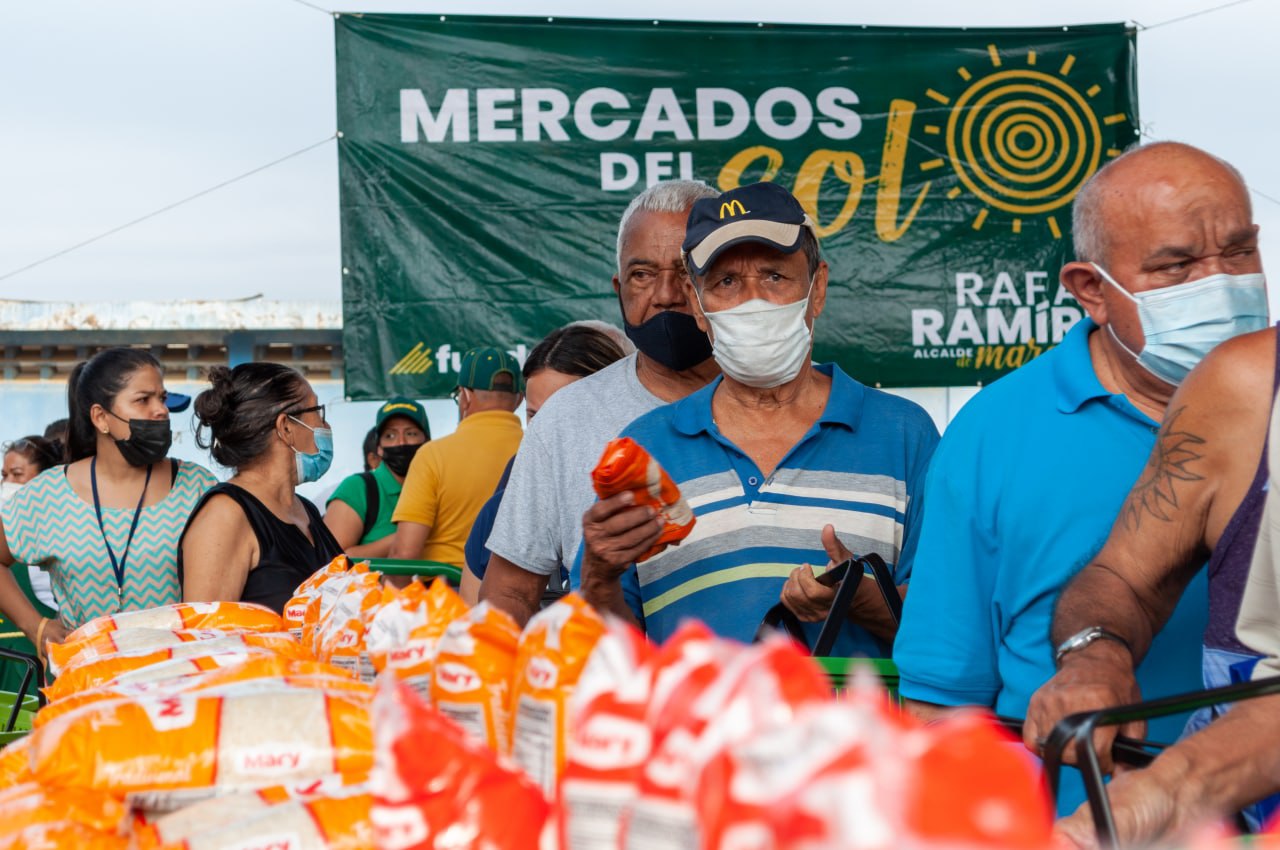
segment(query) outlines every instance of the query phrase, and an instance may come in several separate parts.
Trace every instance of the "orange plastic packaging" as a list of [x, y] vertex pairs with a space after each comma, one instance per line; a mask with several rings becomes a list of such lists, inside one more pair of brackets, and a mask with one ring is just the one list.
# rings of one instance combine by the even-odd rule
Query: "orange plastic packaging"
[[31, 759], [33, 772], [40, 783], [130, 794], [198, 788], [234, 790], [305, 781], [336, 773], [362, 778], [372, 764], [369, 699], [359, 693], [285, 687], [263, 688], [251, 682], [214, 691], [99, 702], [68, 714], [32, 732]]
[[0, 822], [0, 850], [48, 850], [52, 848], [75, 848], [79, 850], [124, 850], [128, 847], [127, 839], [106, 831], [95, 830], [73, 821], [61, 820], [54, 822], [33, 824], [28, 826], [11, 828], [6, 824]]
[[591, 606], [576, 593], [572, 593], [533, 616], [520, 638], [512, 687], [512, 757], [549, 795], [553, 794], [564, 765], [568, 724], [568, 704], [589, 657], [605, 630], [604, 622]]
[[317, 687], [323, 689], [359, 692], [371, 697], [371, 686], [352, 680], [345, 670], [321, 662], [288, 659], [277, 655], [237, 656], [240, 663], [183, 676], [138, 683], [115, 683], [74, 693], [47, 704], [33, 717], [32, 728], [39, 728], [66, 714], [96, 702], [149, 697], [162, 697], [226, 687], [246, 682], [259, 682], [268, 687], [278, 683], [294, 687]]
[[448, 626], [439, 643], [432, 678], [432, 701], [442, 713], [499, 753], [508, 753], [510, 745], [510, 689], [520, 632], [514, 620], [504, 611], [482, 602]]
[[377, 764], [369, 785], [375, 800], [370, 814], [376, 846], [388, 850], [529, 850], [536, 847], [548, 814], [548, 804], [541, 791], [528, 778], [418, 698], [408, 686], [390, 677], [382, 677], [374, 703]]
[[[98, 658], [126, 653], [133, 653], [166, 649], [180, 644], [215, 640], [238, 635], [231, 632], [213, 629], [176, 630], [152, 628], [129, 628], [100, 633], [74, 642], [49, 645], [49, 668], [56, 676], [65, 670]], [[261, 635], [271, 633], [245, 632], [244, 636], [251, 642]], [[288, 633], [275, 633], [283, 637]]]
[[558, 791], [561, 846], [573, 850], [617, 850], [621, 819], [636, 795], [641, 770], [651, 751], [650, 731], [643, 720], [651, 694], [653, 668], [649, 663], [653, 649], [638, 630], [615, 619], [609, 621], [582, 673], [570, 703], [570, 727], [565, 767]]
[[368, 570], [367, 562], [360, 562], [345, 573], [328, 579], [319, 586], [317, 593], [310, 601], [303, 622], [300, 642], [314, 651], [319, 651], [322, 638], [320, 632], [330, 627], [330, 616], [340, 599], [352, 593], [362, 594], [377, 591], [380, 587], [379, 575]]
[[31, 771], [30, 762], [30, 751], [31, 739], [29, 735], [20, 738], [0, 750], [0, 789], [28, 782], [34, 781], [34, 776]]
[[431, 701], [432, 671], [439, 642], [450, 623], [466, 614], [468, 607], [457, 592], [450, 587], [444, 578], [436, 577], [425, 593], [422, 619], [409, 633], [406, 641], [397, 644], [385, 652], [371, 651], [375, 668], [380, 672], [387, 670], [416, 691], [424, 700]]
[[603, 455], [592, 473], [594, 488], [600, 499], [606, 499], [625, 491], [634, 492], [636, 505], [655, 507], [664, 527], [661, 536], [651, 549], [636, 560], [643, 561], [659, 553], [669, 545], [677, 544], [689, 535], [695, 524], [694, 514], [669, 475], [643, 447], [629, 438], [614, 438], [606, 445]]
[[346, 555], [339, 555], [324, 567], [314, 573], [298, 586], [294, 594], [284, 607], [282, 616], [285, 627], [296, 637], [300, 637], [310, 603], [318, 595], [320, 586], [330, 579], [344, 574], [352, 567]]
[[283, 619], [270, 609], [253, 603], [222, 601], [210, 602], [177, 603], [149, 609], [124, 612], [98, 617], [83, 624], [67, 636], [63, 643], [72, 644], [101, 633], [130, 628], [145, 628], [174, 630], [211, 629], [240, 632], [276, 632], [284, 629]]
[[313, 656], [288, 634], [262, 634], [250, 633], [241, 635], [227, 635], [211, 640], [180, 643], [169, 648], [103, 656], [67, 667], [44, 692], [48, 700], [56, 700], [76, 692], [97, 687], [116, 681], [146, 682], [186, 675], [238, 663], [248, 656], [256, 654], [272, 654], [299, 660], [313, 660]]
[[134, 833], [138, 850], [374, 850], [373, 833], [370, 818], [372, 798], [369, 792], [358, 790], [316, 797], [286, 797], [278, 802], [261, 793], [239, 795], [198, 804], [161, 819]]
[[[718, 665], [719, 673], [696, 692], [669, 695], [660, 716], [667, 731], [655, 741], [655, 748], [642, 773], [638, 797], [624, 831], [627, 850], [662, 846], [664, 838], [680, 835], [684, 846], [699, 846], [700, 822], [694, 794], [707, 764], [722, 750], [758, 735], [772, 726], [791, 724], [804, 708], [830, 701], [830, 682], [815, 662], [788, 639], [776, 637], [761, 644], [745, 647], [733, 646], [727, 660]], [[689, 677], [676, 683], [677, 690], [690, 688], [696, 679]], [[659, 714], [650, 707], [650, 729]]]
[[364, 573], [348, 584], [346, 590], [338, 596], [333, 606], [316, 626], [312, 639], [317, 658], [346, 670], [351, 676], [365, 682], [372, 683], [375, 671], [366, 646], [366, 625], [383, 602], [388, 592], [395, 598], [395, 588], [382, 588], [376, 573]]
[[0, 789], [0, 831], [40, 824], [50, 824], [68, 821], [96, 830], [117, 831], [126, 823], [128, 810], [123, 800], [110, 794], [82, 789], [47, 787], [31, 782]]

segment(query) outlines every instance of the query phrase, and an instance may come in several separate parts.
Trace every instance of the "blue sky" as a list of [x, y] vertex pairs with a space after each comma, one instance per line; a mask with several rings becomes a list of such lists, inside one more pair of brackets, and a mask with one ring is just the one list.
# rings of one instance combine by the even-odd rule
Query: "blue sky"
[[[0, 66], [0, 275], [332, 135], [335, 128], [332, 18], [295, 0], [45, 0], [6, 8]], [[340, 298], [336, 150], [332, 143], [44, 265], [0, 281], [0, 298], [109, 300], [243, 297], [259, 293], [278, 299]], [[1255, 0], [1139, 34], [1140, 105], [1143, 122], [1154, 136], [1198, 144], [1238, 165], [1254, 189], [1280, 200], [1280, 166], [1275, 153], [1280, 111], [1269, 91], [1280, 79], [1280, 54], [1273, 46], [1280, 10], [1272, 0]], [[789, 6], [755, 0], [689, 3], [685, 0], [614, 0], [610, 17], [805, 22], [882, 25], [1003, 26], [1070, 24], [1130, 19], [1150, 25], [1215, 5], [1214, 0], [973, 0], [967, 3], [921, 0], [817, 2]], [[342, 10], [599, 16], [602, 4], [583, 0], [408, 3], [343, 3]], [[1263, 249], [1280, 242], [1280, 204], [1255, 196], [1255, 216], [1263, 228]], [[783, 8], [801, 17], [780, 18]]]

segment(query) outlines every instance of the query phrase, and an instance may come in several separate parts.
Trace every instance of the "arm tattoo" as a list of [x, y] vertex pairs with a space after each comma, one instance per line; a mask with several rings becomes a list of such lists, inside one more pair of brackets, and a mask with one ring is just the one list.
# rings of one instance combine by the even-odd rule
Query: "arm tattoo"
[[1143, 474], [1130, 493], [1122, 509], [1122, 516], [1126, 527], [1137, 531], [1145, 513], [1164, 522], [1173, 522], [1168, 510], [1179, 508], [1178, 495], [1174, 485], [1179, 481], [1191, 482], [1200, 481], [1205, 478], [1190, 468], [1203, 457], [1200, 448], [1206, 441], [1198, 435], [1179, 429], [1177, 421], [1184, 410], [1184, 406], [1172, 412], [1159, 434], [1151, 456]]

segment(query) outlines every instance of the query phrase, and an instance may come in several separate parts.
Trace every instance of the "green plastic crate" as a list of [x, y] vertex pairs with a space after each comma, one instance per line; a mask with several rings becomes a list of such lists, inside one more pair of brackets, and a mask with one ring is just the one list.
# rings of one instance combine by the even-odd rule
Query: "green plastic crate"
[[0, 692], [0, 747], [4, 747], [29, 733], [32, 727], [32, 720], [39, 707], [39, 701], [37, 696], [33, 694], [26, 695], [19, 710], [13, 730], [8, 732], [3, 731], [12, 711], [17, 695], [10, 692]]
[[879, 677], [895, 702], [901, 702], [898, 690], [899, 676], [897, 668], [892, 659], [831, 657], [816, 657], [815, 659], [824, 670], [831, 681], [833, 692], [838, 696], [846, 691], [851, 673], [856, 666], [870, 667]]
[[371, 558], [372, 559], [353, 559], [354, 561], [367, 560], [371, 570], [390, 576], [411, 577], [416, 576], [426, 580], [439, 576], [445, 577], [448, 582], [455, 587], [459, 586], [461, 579], [461, 570], [457, 566], [437, 561]]

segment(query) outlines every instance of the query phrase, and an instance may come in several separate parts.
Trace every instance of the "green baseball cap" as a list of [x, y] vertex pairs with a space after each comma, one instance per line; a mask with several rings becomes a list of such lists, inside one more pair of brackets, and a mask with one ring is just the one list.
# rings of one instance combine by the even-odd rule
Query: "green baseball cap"
[[511, 376], [514, 392], [523, 392], [524, 388], [521, 368], [514, 357], [501, 349], [490, 347], [483, 347], [470, 350], [463, 355], [456, 387], [482, 390], [507, 389], [507, 386], [495, 387], [494, 383], [497, 376], [505, 372]]
[[424, 406], [415, 400], [402, 396], [397, 396], [390, 399], [379, 408], [376, 419], [375, 429], [380, 433], [385, 421], [398, 416], [408, 419], [420, 427], [429, 440], [430, 430], [426, 412]]

